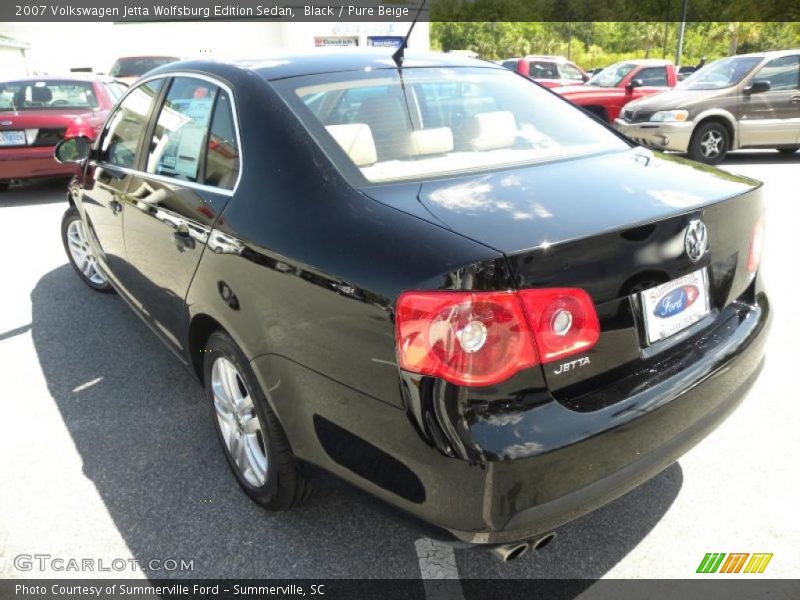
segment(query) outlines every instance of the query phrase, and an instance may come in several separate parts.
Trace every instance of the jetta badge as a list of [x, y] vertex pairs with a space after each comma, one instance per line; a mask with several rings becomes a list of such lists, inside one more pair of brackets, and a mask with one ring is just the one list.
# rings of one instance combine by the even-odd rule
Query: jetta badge
[[707, 249], [707, 228], [701, 219], [693, 219], [688, 225], [685, 236], [685, 249], [688, 256], [692, 262], [698, 261], [705, 253]]

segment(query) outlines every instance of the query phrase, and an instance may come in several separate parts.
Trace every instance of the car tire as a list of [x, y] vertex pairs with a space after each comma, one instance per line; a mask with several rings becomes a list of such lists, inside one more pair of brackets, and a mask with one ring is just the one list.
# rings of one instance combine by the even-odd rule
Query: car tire
[[65, 212], [62, 218], [61, 232], [64, 248], [70, 263], [83, 282], [91, 288], [97, 291], [107, 293], [113, 291], [113, 289], [104, 273], [100, 270], [89, 241], [85, 226], [78, 211], [74, 206], [70, 206]]
[[800, 150], [800, 147], [796, 147], [792, 148], [779, 148], [777, 149], [780, 153], [785, 154], [793, 154]]
[[10, 181], [0, 181], [0, 193], [5, 192], [9, 189], [10, 185]]
[[310, 485], [301, 472], [281, 426], [270, 406], [245, 356], [228, 334], [222, 331], [212, 333], [204, 349], [204, 383], [215, 429], [228, 464], [240, 486], [253, 501], [269, 510], [286, 510], [304, 500], [310, 492]]
[[704, 124], [697, 128], [692, 136], [688, 150], [689, 157], [696, 161], [714, 165], [720, 163], [725, 157], [730, 149], [730, 135], [726, 127], [721, 123], [713, 121]]

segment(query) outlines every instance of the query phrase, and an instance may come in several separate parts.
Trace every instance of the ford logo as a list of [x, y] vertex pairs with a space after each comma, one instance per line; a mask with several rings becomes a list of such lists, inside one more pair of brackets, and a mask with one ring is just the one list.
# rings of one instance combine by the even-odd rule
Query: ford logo
[[8, 120], [3, 120], [5, 121], [0, 122], [0, 126], [10, 126], [12, 125], [12, 121]]
[[694, 303], [699, 295], [699, 289], [694, 285], [684, 285], [668, 292], [659, 299], [654, 310], [654, 315], [659, 318], [669, 318], [682, 312]]

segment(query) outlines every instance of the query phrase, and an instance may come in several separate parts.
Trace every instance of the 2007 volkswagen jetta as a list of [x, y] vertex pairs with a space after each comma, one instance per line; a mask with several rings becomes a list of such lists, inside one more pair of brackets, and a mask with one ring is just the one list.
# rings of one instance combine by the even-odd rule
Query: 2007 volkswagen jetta
[[62, 225], [65, 250], [79, 275], [92, 289], [117, 291], [204, 384], [219, 439], [235, 477], [248, 495], [269, 509], [287, 509], [306, 495], [305, 462], [321, 466], [461, 541], [499, 547], [507, 558], [548, 540], [554, 528], [617, 497], [662, 470], [717, 426], [733, 410], [760, 370], [770, 307], [758, 275], [764, 227], [760, 183], [636, 146], [546, 90], [497, 65], [449, 56], [408, 54], [400, 69], [385, 50], [346, 52], [285, 55], [250, 63], [183, 62], [157, 69], [132, 88], [111, 115], [93, 147], [77, 139], [61, 143], [56, 155], [81, 166]]

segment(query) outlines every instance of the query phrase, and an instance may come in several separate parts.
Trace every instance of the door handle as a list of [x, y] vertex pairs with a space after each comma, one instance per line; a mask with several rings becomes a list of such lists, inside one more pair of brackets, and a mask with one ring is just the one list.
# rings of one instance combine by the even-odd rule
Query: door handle
[[173, 240], [174, 240], [179, 251], [183, 252], [186, 249], [194, 249], [196, 245], [196, 241], [191, 235], [188, 229], [185, 225], [180, 225], [172, 234]]
[[795, 95], [790, 98], [790, 102], [793, 103], [800, 103], [800, 95]]
[[121, 213], [123, 209], [123, 207], [121, 203], [115, 199], [109, 203], [109, 206], [112, 211], [115, 215], [117, 215]]

